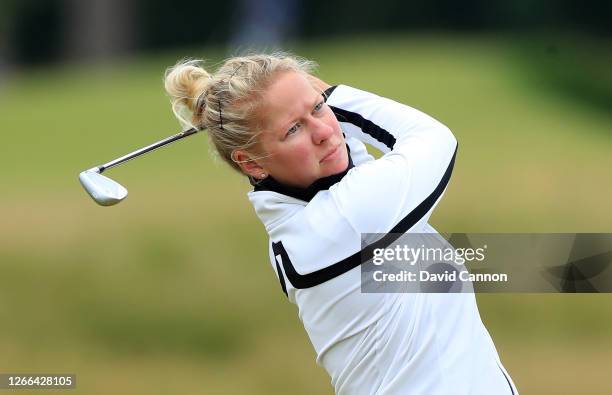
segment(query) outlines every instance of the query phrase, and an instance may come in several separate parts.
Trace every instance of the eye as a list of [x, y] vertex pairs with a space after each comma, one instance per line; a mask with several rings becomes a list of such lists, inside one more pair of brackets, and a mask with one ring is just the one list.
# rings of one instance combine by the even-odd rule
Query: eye
[[325, 102], [326, 101], [321, 101], [321, 102], [317, 104], [314, 108], [314, 112], [317, 112], [321, 110]]
[[293, 134], [297, 132], [301, 124], [297, 123], [296, 124], [292, 126], [292, 127], [288, 129], [286, 136], [292, 135]]

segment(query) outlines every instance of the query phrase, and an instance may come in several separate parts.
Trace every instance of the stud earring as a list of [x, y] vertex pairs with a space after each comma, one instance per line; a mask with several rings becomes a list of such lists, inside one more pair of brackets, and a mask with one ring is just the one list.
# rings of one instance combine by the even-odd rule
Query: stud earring
[[267, 177], [266, 173], [262, 173], [260, 176], [261, 179], [265, 179]]

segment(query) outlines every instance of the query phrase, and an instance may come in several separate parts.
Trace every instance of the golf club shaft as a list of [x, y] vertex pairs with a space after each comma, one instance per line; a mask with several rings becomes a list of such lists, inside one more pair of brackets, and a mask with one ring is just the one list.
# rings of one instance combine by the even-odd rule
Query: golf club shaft
[[198, 132], [199, 130], [195, 128], [191, 128], [150, 145], [137, 150], [126, 155], [104, 164], [96, 167], [93, 170], [97, 169], [97, 173], [101, 173], [108, 169], [117, 166], [132, 159], [162, 147], [173, 142], [192, 135]]

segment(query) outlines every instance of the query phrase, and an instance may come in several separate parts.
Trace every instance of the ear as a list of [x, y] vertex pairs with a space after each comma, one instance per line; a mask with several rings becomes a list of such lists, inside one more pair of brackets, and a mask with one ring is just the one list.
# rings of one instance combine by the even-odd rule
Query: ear
[[263, 166], [259, 164], [257, 160], [252, 159], [252, 155], [242, 150], [235, 150], [232, 154], [233, 159], [238, 165], [245, 174], [259, 180], [267, 177], [268, 173]]

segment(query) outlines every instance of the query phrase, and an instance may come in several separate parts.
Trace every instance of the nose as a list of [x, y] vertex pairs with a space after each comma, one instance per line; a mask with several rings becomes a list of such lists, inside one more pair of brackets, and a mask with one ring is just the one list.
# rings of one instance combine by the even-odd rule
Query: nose
[[321, 120], [313, 117], [311, 124], [312, 128], [312, 138], [314, 143], [318, 145], [324, 142], [328, 139], [333, 135], [334, 131], [333, 127], [332, 127]]

